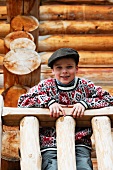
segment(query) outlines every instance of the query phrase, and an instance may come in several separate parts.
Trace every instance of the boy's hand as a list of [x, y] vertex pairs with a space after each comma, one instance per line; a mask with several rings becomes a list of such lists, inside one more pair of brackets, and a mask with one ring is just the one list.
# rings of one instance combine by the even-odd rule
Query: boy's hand
[[50, 112], [51, 117], [59, 117], [60, 113], [61, 111], [62, 113], [65, 117], [65, 111], [61, 106], [61, 105], [57, 103], [54, 103], [49, 106]]
[[74, 118], [81, 117], [84, 115], [85, 108], [81, 103], [78, 103], [74, 104], [74, 105], [72, 109], [72, 112], [71, 112]]

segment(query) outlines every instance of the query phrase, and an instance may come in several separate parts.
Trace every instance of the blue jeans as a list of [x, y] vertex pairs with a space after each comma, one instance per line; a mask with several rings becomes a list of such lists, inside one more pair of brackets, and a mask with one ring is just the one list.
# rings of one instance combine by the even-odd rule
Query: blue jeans
[[[93, 170], [93, 168], [91, 158], [91, 150], [85, 147], [81, 146], [77, 146], [75, 147], [76, 153], [76, 162], [77, 170]], [[58, 170], [57, 165], [57, 152], [56, 150], [54, 151], [46, 151], [42, 153], [42, 170]]]

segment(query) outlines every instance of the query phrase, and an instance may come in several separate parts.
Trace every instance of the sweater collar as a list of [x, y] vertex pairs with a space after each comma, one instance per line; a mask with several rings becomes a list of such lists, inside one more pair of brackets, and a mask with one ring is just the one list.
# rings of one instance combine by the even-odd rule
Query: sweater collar
[[56, 81], [57, 85], [60, 90], [68, 91], [69, 90], [73, 90], [76, 86], [78, 78], [76, 76], [76, 78], [71, 81], [71, 82], [67, 84], [63, 84], [57, 80]]

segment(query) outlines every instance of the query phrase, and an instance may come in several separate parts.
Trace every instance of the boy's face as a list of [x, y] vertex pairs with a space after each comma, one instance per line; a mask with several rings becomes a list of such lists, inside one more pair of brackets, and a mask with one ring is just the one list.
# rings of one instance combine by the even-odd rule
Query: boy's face
[[64, 84], [67, 84], [71, 82], [75, 77], [75, 75], [78, 69], [78, 67], [77, 67], [73, 58], [61, 58], [54, 62], [52, 71], [56, 79], [60, 82]]

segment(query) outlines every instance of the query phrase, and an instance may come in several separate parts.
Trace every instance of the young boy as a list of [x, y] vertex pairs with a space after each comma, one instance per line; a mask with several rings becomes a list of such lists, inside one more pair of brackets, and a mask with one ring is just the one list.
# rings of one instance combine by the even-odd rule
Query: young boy
[[[69, 48], [61, 48], [52, 54], [48, 61], [48, 66], [51, 67], [53, 73], [56, 78], [50, 78], [42, 81], [37, 85], [30, 89], [29, 93], [25, 94], [21, 96], [18, 102], [18, 107], [48, 107], [50, 111], [50, 115], [54, 117], [59, 117], [61, 111], [65, 116], [65, 112], [63, 107], [73, 106], [71, 112], [72, 116], [75, 118], [83, 116], [86, 109], [100, 108], [113, 105], [113, 97], [107, 92], [102, 90], [102, 88], [95, 86], [93, 82], [85, 79], [76, 77], [76, 73], [78, 70], [79, 56], [78, 52], [73, 49]], [[57, 170], [57, 155], [56, 136], [56, 132], [55, 127], [47, 128], [49, 127], [43, 128], [43, 126], [40, 130], [40, 144], [42, 156], [42, 170]], [[75, 130], [75, 139], [76, 147], [75, 145], [76, 154], [76, 158], [77, 170], [92, 170], [91, 153], [91, 138], [92, 132], [91, 128], [81, 128], [77, 127]]]

